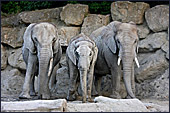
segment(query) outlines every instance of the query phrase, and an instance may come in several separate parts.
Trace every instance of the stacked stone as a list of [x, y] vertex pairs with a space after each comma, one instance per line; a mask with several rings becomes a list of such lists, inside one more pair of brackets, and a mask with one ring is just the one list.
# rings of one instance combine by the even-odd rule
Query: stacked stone
[[[19, 95], [21, 91], [24, 80], [26, 66], [23, 60], [22, 55], [23, 34], [27, 26], [32, 23], [43, 22], [49, 22], [53, 24], [57, 27], [61, 45], [63, 49], [63, 54], [62, 59], [60, 62], [60, 69], [57, 70], [56, 75], [56, 88], [52, 92], [53, 96], [60, 98], [66, 98], [69, 80], [65, 59], [65, 50], [71, 38], [82, 32], [88, 36], [95, 30], [101, 27], [106, 25], [112, 21], [116, 21], [127, 22], [133, 21], [137, 24], [138, 32], [139, 39], [140, 39], [138, 47], [139, 47], [138, 60], [139, 58], [140, 69], [135, 66], [136, 88], [136, 94], [138, 98], [154, 97], [153, 98], [169, 99], [169, 71], [168, 69], [169, 65], [168, 61], [169, 61], [169, 5], [160, 5], [150, 8], [149, 4], [142, 2], [138, 2], [134, 3], [126, 1], [120, 1], [111, 3], [111, 15], [90, 14], [88, 5], [76, 4], [68, 4], [64, 7], [56, 8], [22, 12], [18, 14], [7, 17], [2, 17], [1, 22], [1, 91], [2, 97], [8, 95]], [[110, 75], [106, 75], [108, 76], [103, 77], [102, 84], [102, 91], [103, 95], [107, 96], [111, 94], [110, 85], [111, 79]], [[124, 85], [123, 81], [121, 81], [121, 95], [123, 99], [127, 94]], [[80, 95], [81, 93], [80, 89], [79, 91]]]

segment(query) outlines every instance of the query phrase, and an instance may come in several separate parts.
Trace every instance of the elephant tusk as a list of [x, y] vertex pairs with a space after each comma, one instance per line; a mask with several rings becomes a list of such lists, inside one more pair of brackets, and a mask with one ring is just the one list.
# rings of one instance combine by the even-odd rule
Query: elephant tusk
[[50, 76], [52, 69], [53, 62], [53, 58], [51, 58], [50, 63], [48, 74], [48, 76]]
[[119, 66], [120, 64], [121, 58], [119, 56], [118, 60], [117, 64], [118, 63]]
[[140, 67], [137, 57], [135, 57], [135, 61], [138, 68]]

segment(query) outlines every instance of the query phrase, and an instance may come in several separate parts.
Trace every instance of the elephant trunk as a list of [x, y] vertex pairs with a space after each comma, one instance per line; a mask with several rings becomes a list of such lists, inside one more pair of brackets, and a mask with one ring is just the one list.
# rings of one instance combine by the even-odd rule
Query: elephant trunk
[[51, 74], [51, 71], [50, 73], [52, 66], [51, 68], [53, 58], [51, 58], [51, 55], [47, 52], [50, 50], [43, 48], [42, 48], [40, 52], [39, 63], [39, 77], [38, 75], [39, 84], [38, 91], [39, 89], [39, 94], [38, 94], [40, 97], [40, 99], [42, 95], [42, 98], [50, 98], [49, 91], [49, 87], [48, 85], [50, 76], [49, 78], [48, 74]]
[[132, 69], [135, 69], [131, 67], [133, 66], [133, 58], [132, 53], [128, 52], [126, 52], [125, 51], [124, 56], [122, 60], [123, 66], [123, 77], [126, 89], [128, 94], [131, 98], [135, 98], [135, 96], [133, 92], [132, 91], [131, 81], [133, 80], [131, 80], [132, 74]]
[[85, 103], [86, 102], [87, 92], [87, 70], [79, 70], [80, 74], [80, 80], [82, 92], [82, 102]]

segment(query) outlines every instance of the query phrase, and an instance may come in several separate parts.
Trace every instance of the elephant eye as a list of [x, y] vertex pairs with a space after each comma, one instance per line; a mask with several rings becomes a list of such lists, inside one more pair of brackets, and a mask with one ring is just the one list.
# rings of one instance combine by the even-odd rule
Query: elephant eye
[[121, 43], [119, 42], [121, 41], [117, 40], [118, 43]]
[[92, 56], [92, 52], [90, 52], [89, 56]]
[[37, 42], [38, 42], [37, 38], [35, 37], [34, 36], [34, 41]]
[[55, 36], [52, 41], [55, 42], [56, 40]]
[[134, 43], [137, 43], [137, 40], [135, 40]]

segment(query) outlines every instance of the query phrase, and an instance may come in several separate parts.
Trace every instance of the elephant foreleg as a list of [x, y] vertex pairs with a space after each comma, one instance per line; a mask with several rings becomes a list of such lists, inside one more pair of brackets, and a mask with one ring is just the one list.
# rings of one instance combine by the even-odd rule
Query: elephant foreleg
[[30, 94], [31, 96], [35, 96], [36, 94], [35, 95], [35, 91], [34, 84], [35, 78], [34, 74], [31, 78], [31, 79], [30, 83], [31, 81], [30, 86]]
[[112, 67], [111, 71], [112, 77], [111, 76], [112, 88], [112, 95], [110, 95], [110, 97], [120, 99], [121, 97], [119, 93], [120, 89], [120, 84], [121, 70], [121, 66], [114, 66], [116, 67]]
[[32, 73], [35, 68], [37, 58], [35, 57], [37, 56], [35, 56], [30, 53], [29, 52], [28, 60], [27, 69], [26, 70], [26, 74], [24, 82], [23, 89], [20, 95], [19, 94], [19, 98], [23, 99], [26, 98], [31, 98], [29, 92], [30, 94], [30, 90], [31, 78], [33, 75], [33, 73]]
[[88, 100], [89, 102], [93, 102], [92, 97], [91, 99], [92, 86], [93, 80], [93, 76], [94, 66], [90, 68], [87, 78], [87, 90]]
[[70, 77], [69, 83], [69, 87], [67, 99], [70, 100], [75, 100], [76, 98], [76, 93], [75, 95], [77, 80], [78, 74], [78, 70], [77, 69], [71, 61], [69, 59], [68, 64], [68, 68], [69, 66], [68, 72], [69, 70], [69, 77], [70, 75], [69, 79]]

